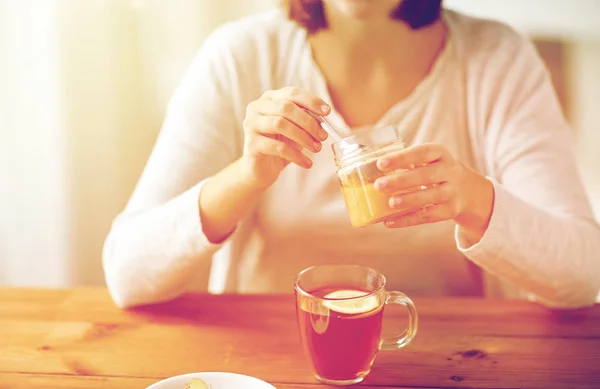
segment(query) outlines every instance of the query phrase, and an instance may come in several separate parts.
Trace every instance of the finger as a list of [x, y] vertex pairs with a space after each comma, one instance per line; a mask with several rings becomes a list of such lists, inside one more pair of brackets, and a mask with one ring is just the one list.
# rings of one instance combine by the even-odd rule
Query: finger
[[425, 188], [426, 189], [400, 194], [396, 194], [390, 198], [389, 204], [392, 208], [409, 210], [418, 209], [429, 205], [449, 202], [453, 197], [453, 188], [451, 184], [447, 183], [442, 183], [442, 184]]
[[442, 145], [434, 143], [428, 143], [409, 147], [398, 152], [382, 158], [378, 160], [377, 167], [382, 171], [392, 171], [400, 169], [409, 169], [431, 163], [439, 160], [446, 155], [447, 151]]
[[296, 150], [301, 152], [303, 150], [303, 146], [302, 146], [295, 142], [290, 140], [287, 140], [289, 141], [285, 143], [291, 144], [289, 145]]
[[321, 143], [315, 140], [304, 130], [285, 118], [280, 116], [267, 116], [261, 115], [256, 118], [254, 130], [265, 135], [281, 135], [290, 140], [315, 153], [320, 151], [322, 147]]
[[394, 217], [389, 219], [384, 222], [384, 225], [389, 228], [401, 228], [443, 221], [452, 219], [452, 213], [450, 205], [447, 202], [442, 204], [437, 204], [424, 207], [417, 211], [403, 215], [399, 217]]
[[280, 116], [285, 118], [293, 123], [300, 128], [304, 130], [314, 138], [314, 140], [319, 140], [323, 141], [327, 138], [327, 134], [321, 127], [318, 121], [305, 110], [290, 100], [285, 99], [277, 100], [268, 99], [263, 101], [258, 109], [259, 113], [266, 116]]
[[447, 179], [447, 168], [445, 163], [441, 162], [434, 163], [408, 170], [398, 171], [393, 174], [382, 177], [375, 181], [375, 187], [378, 191], [386, 193], [395, 193], [400, 191], [404, 191], [430, 185], [444, 183]]
[[259, 154], [278, 157], [293, 163], [301, 167], [308, 169], [312, 166], [312, 161], [300, 151], [295, 148], [286, 142], [267, 137], [261, 137], [256, 140], [254, 151]]
[[303, 89], [295, 87], [288, 87], [281, 89], [272, 91], [268, 91], [262, 96], [275, 100], [280, 100], [285, 99], [295, 103], [301, 107], [309, 110], [318, 115], [326, 115], [330, 113], [331, 107], [323, 100], [311, 93]]

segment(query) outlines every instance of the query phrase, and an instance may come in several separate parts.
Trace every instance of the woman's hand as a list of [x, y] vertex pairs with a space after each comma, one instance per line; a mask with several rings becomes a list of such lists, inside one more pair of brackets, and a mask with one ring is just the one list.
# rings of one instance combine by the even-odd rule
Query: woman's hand
[[375, 184], [377, 190], [390, 194], [390, 206], [404, 212], [385, 221], [385, 226], [393, 228], [404, 227], [453, 219], [462, 229], [472, 244], [479, 241], [487, 228], [493, 207], [494, 192], [492, 183], [484, 177], [456, 160], [444, 146], [434, 143], [429, 143], [408, 148], [379, 160], [377, 165], [380, 170], [387, 172], [396, 171], [393, 175], [378, 179]]
[[287, 87], [279, 90], [267, 91], [257, 100], [248, 105], [244, 122], [245, 139], [243, 161], [246, 175], [258, 189], [264, 189], [273, 184], [281, 172], [290, 162], [307, 169], [312, 166], [312, 161], [302, 153], [303, 148], [317, 154], [322, 148], [321, 142], [327, 138], [327, 134], [320, 126], [317, 120], [307, 113], [305, 109], [322, 116], [329, 114], [330, 108], [323, 100], [301, 89], [293, 87]]

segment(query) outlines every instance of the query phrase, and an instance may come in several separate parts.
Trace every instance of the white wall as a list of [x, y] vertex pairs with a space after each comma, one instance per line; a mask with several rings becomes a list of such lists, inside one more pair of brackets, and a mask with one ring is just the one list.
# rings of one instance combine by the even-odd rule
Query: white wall
[[600, 221], [600, 91], [600, 38], [596, 41], [582, 41], [573, 43], [568, 46], [568, 78], [571, 80], [569, 94], [572, 100], [572, 121], [577, 137], [578, 158], [582, 175], [595, 210], [596, 217]]
[[568, 39], [600, 40], [600, 1], [596, 0], [443, 0], [446, 6], [477, 16], [499, 20], [510, 24], [519, 29], [538, 36], [561, 37]]
[[58, 25], [55, 8], [52, 3], [32, 0], [0, 1], [0, 282], [54, 286], [68, 283], [67, 243], [71, 228], [67, 222], [69, 211], [68, 183], [66, 179], [65, 140], [63, 131], [61, 74], [58, 53]]
[[0, 0], [0, 284], [53, 286], [76, 284], [102, 284], [101, 249], [112, 220], [125, 204], [139, 176], [161, 125], [166, 104], [174, 88], [206, 35], [221, 23], [270, 6], [272, 1], [219, 0], [112, 0], [92, 1], [70, 0]]

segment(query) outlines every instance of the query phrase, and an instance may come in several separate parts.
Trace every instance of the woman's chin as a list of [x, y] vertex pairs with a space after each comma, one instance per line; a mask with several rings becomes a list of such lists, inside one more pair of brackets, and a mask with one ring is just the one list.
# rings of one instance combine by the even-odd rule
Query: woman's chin
[[337, 10], [341, 14], [348, 18], [363, 21], [377, 19], [388, 16], [394, 5], [397, 5], [398, 1], [397, 0], [392, 2], [378, 0], [374, 2], [373, 0], [330, 0], [332, 4]]

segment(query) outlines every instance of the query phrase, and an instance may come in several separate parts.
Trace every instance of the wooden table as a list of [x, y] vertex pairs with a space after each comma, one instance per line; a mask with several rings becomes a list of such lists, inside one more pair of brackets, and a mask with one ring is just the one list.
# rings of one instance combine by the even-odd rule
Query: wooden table
[[[270, 382], [280, 389], [324, 389], [313, 377], [301, 347], [295, 323], [294, 300], [292, 296], [188, 295], [169, 303], [125, 311], [116, 308], [105, 289], [36, 290], [27, 289], [0, 289], [0, 389], [41, 388], [143, 388], [165, 377], [197, 371], [226, 371], [252, 375]], [[554, 312], [532, 303], [467, 299], [417, 299], [415, 300], [420, 316], [419, 332], [414, 342], [404, 350], [380, 353], [370, 376], [360, 387], [384, 389], [397, 388], [600, 388], [600, 306], [585, 310]], [[404, 325], [401, 311], [386, 312], [386, 328]]]

